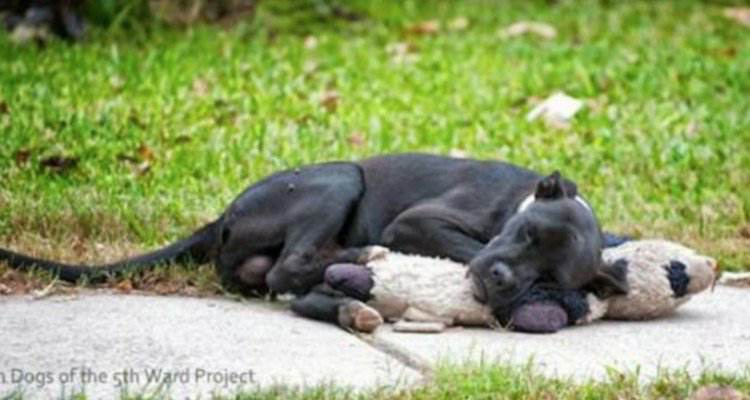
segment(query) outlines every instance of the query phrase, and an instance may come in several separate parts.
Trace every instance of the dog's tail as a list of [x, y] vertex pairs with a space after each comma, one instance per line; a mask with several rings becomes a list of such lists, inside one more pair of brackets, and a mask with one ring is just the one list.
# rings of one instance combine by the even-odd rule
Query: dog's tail
[[217, 231], [221, 218], [202, 227], [188, 237], [154, 251], [109, 264], [91, 266], [68, 264], [33, 257], [0, 248], [0, 262], [4, 261], [12, 268], [23, 270], [37, 269], [50, 272], [56, 275], [59, 279], [70, 282], [75, 282], [83, 278], [92, 283], [104, 282], [108, 277], [116, 277], [131, 272], [147, 270], [161, 264], [186, 262], [190, 261], [201, 263], [209, 261], [212, 256], [216, 242]]

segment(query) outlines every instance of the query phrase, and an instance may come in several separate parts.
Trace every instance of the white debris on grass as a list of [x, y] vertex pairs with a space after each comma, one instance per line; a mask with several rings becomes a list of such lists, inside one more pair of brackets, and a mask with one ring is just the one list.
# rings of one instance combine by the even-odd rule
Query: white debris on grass
[[538, 105], [527, 114], [527, 121], [533, 121], [541, 117], [546, 121], [552, 124], [558, 125], [563, 124], [567, 124], [580, 109], [584, 106], [584, 102], [568, 95], [562, 92], [558, 92], [549, 97]]
[[529, 21], [519, 21], [501, 30], [500, 35], [504, 39], [522, 36], [528, 33], [534, 34], [546, 39], [554, 39], [557, 35], [557, 31], [553, 26], [544, 23]]

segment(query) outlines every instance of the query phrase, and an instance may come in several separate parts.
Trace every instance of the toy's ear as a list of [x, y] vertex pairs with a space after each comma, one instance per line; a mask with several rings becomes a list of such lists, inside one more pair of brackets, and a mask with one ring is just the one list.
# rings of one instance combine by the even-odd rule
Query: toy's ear
[[587, 285], [586, 289], [592, 292], [598, 297], [602, 299], [614, 296], [627, 294], [629, 290], [629, 286], [627, 280], [628, 261], [624, 259], [618, 259], [612, 265], [603, 264], [592, 282]]

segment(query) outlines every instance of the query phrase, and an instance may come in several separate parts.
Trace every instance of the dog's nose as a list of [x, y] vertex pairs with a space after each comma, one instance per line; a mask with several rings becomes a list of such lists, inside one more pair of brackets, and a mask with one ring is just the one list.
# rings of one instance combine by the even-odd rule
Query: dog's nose
[[511, 269], [505, 263], [498, 262], [493, 265], [490, 269], [490, 274], [492, 278], [496, 285], [503, 287], [512, 286], [515, 282], [515, 278], [513, 273]]

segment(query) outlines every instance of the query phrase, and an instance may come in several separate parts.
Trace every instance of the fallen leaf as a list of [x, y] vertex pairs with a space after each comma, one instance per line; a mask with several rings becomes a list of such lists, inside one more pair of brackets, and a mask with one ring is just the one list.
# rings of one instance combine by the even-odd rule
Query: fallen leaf
[[209, 90], [208, 84], [205, 80], [200, 78], [197, 78], [193, 80], [192, 87], [193, 91], [197, 96], [202, 97], [206, 96], [208, 94], [208, 90]]
[[316, 37], [311, 35], [305, 37], [303, 44], [305, 49], [311, 50], [316, 48], [318, 45], [318, 41]]
[[179, 291], [179, 287], [177, 285], [163, 282], [161, 282], [156, 284], [154, 288], [153, 288], [156, 293], [160, 295], [164, 295], [173, 294]]
[[746, 239], [750, 239], [750, 224], [749, 224], [742, 226], [739, 230], [739, 232], [740, 236]]
[[343, 7], [338, 5], [333, 5], [331, 11], [332, 11], [332, 15], [338, 18], [351, 22], [362, 20], [366, 16], [360, 13]]
[[586, 106], [593, 111], [598, 113], [604, 111], [608, 103], [608, 99], [606, 95], [601, 95], [596, 98], [590, 99], [586, 102]]
[[0, 283], [0, 295], [8, 295], [13, 293], [13, 290], [9, 287], [6, 285], [2, 283]]
[[76, 166], [79, 161], [79, 157], [69, 157], [57, 155], [55, 155], [45, 158], [40, 161], [41, 166], [55, 172], [61, 173], [66, 171]]
[[45, 298], [55, 293], [55, 285], [57, 281], [53, 279], [53, 281], [48, 284], [48, 285], [41, 289], [35, 290], [32, 291], [32, 299], [37, 300]]
[[701, 126], [699, 122], [695, 120], [692, 120], [687, 124], [685, 134], [686, 132], [687, 137], [692, 138], [696, 137], [699, 133]]
[[746, 7], [730, 7], [724, 9], [724, 16], [741, 24], [750, 27], [750, 8]]
[[114, 287], [119, 292], [127, 294], [133, 291], [133, 284], [131, 280], [129, 279], [125, 279], [118, 282], [117, 283]]
[[467, 18], [463, 17], [457, 17], [449, 22], [448, 27], [451, 31], [462, 31], [469, 27], [469, 21]]
[[196, 287], [192, 286], [185, 286], [180, 292], [180, 294], [185, 296], [192, 297], [196, 297], [200, 295], [200, 291]]
[[78, 257], [82, 256], [86, 251], [86, 244], [82, 241], [80, 237], [76, 236], [72, 239], [73, 242], [71, 246], [71, 248]]
[[721, 49], [719, 52], [719, 55], [724, 58], [732, 59], [736, 57], [738, 52], [736, 47], [732, 46]]
[[141, 176], [145, 175], [150, 172], [151, 168], [151, 164], [149, 162], [145, 161], [137, 165], [135, 170], [137, 174]]
[[125, 83], [125, 79], [118, 75], [114, 75], [110, 77], [109, 82], [112, 88], [119, 91], [120, 90], [124, 87]]
[[532, 121], [542, 117], [547, 122], [557, 127], [564, 127], [580, 109], [584, 106], [584, 102], [560, 92], [549, 97], [539, 104], [531, 111], [527, 115], [527, 121]]
[[631, 51], [627, 50], [623, 50], [622, 53], [622, 57], [627, 63], [631, 64], [635, 64], [639, 62], [641, 58], [636, 52]]
[[309, 76], [313, 74], [319, 70], [319, 64], [314, 60], [307, 60], [303, 65], [303, 73], [305, 76]]
[[179, 135], [174, 138], [173, 141], [176, 144], [181, 144], [190, 142], [193, 139], [188, 135], [182, 134], [184, 135]]
[[309, 114], [304, 114], [300, 116], [296, 118], [295, 117], [295, 122], [296, 122], [301, 125], [306, 125], [311, 121], [313, 120], [313, 116]]
[[556, 37], [557, 33], [556, 29], [552, 26], [544, 23], [528, 21], [520, 21], [522, 22], [517, 22], [509, 26], [502, 30], [501, 35], [504, 38], [509, 38], [521, 36], [529, 33], [534, 34], [546, 39], [552, 39]]
[[138, 161], [138, 159], [136, 157], [125, 154], [120, 154], [116, 156], [118, 160], [127, 162], [132, 163], [137, 163]]
[[349, 136], [347, 140], [349, 144], [356, 148], [360, 148], [365, 146], [367, 142], [366, 143], [366, 138], [363, 132], [359, 131], [353, 131]]
[[21, 165], [27, 163], [30, 157], [31, 153], [32, 152], [28, 149], [18, 149], [14, 154], [15, 161], [17, 165]]
[[135, 114], [132, 114], [128, 116], [128, 121], [134, 125], [142, 129], [145, 129], [147, 125], [143, 122], [139, 116]]
[[45, 141], [51, 141], [55, 139], [57, 135], [56, 131], [50, 128], [46, 127], [47, 128], [44, 128], [42, 132], [42, 136]]
[[145, 144], [141, 144], [138, 149], [138, 153], [141, 159], [145, 161], [152, 161], [155, 159], [154, 152]]
[[142, 176], [150, 172], [152, 163], [156, 158], [155, 154], [152, 149], [145, 144], [141, 144], [137, 150], [137, 156], [133, 156], [128, 154], [121, 154], [116, 157], [120, 160], [127, 162], [132, 165], [132, 169], [135, 174]]
[[440, 22], [437, 20], [428, 20], [409, 25], [406, 29], [408, 33], [420, 35], [432, 35], [437, 34], [440, 30]]
[[411, 43], [405, 42], [398, 42], [394, 43], [391, 43], [386, 46], [386, 53], [390, 55], [391, 59], [394, 63], [399, 64], [413, 63], [418, 60], [418, 56], [416, 53], [418, 50], [416, 46]]
[[5, 101], [0, 100], [0, 114], [5, 114], [9, 112], [9, 107]]
[[321, 94], [320, 100], [320, 104], [329, 112], [335, 112], [337, 109], [340, 97], [338, 93], [334, 90], [327, 90]]
[[743, 394], [731, 386], [721, 385], [711, 385], [702, 387], [696, 390], [690, 398], [690, 400], [741, 400], [745, 398]]

